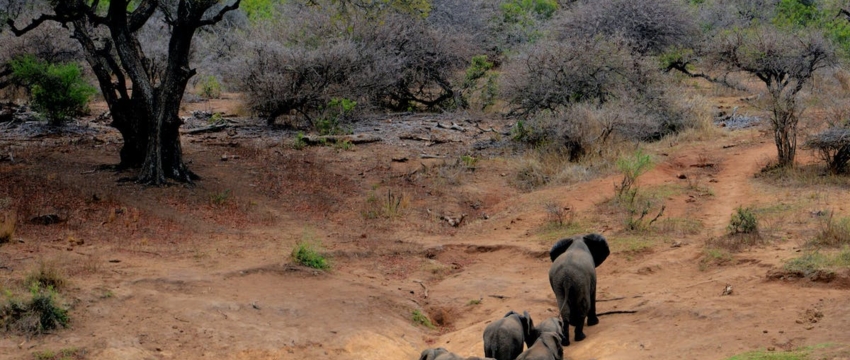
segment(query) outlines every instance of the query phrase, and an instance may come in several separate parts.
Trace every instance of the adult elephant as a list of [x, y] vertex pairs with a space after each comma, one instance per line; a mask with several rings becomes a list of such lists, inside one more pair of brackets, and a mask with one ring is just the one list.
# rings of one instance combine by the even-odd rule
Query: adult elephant
[[553, 262], [549, 272], [550, 284], [555, 294], [563, 324], [563, 337], [560, 343], [564, 346], [569, 346], [569, 325], [575, 326], [575, 341], [580, 341], [586, 338], [583, 328], [586, 317], [588, 327], [598, 324], [599, 320], [596, 314], [596, 268], [603, 263], [610, 253], [606, 239], [600, 234], [586, 234], [559, 240], [550, 251], [550, 257]]
[[536, 339], [533, 322], [529, 314], [525, 310], [522, 315], [511, 310], [502, 318], [492, 322], [485, 328], [483, 336], [484, 346], [484, 355], [499, 360], [514, 360], [517, 356], [523, 352], [524, 343], [531, 346]]

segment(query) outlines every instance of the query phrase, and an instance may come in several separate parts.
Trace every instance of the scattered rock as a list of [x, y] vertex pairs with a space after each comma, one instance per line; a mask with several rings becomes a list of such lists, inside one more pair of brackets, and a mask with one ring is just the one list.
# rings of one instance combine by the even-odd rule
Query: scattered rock
[[722, 293], [721, 292], [721, 296], [725, 296], [732, 295], [733, 291], [731, 284], [727, 284]]

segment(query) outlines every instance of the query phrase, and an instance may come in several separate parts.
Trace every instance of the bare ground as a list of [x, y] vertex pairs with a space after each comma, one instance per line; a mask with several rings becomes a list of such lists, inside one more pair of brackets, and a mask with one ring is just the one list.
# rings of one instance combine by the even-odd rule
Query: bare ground
[[[529, 192], [516, 190], [508, 148], [472, 145], [497, 143], [495, 134], [476, 130], [462, 119], [398, 115], [375, 120], [383, 123], [356, 129], [375, 132], [387, 141], [360, 145], [348, 151], [332, 147], [312, 147], [297, 151], [285, 145], [292, 133], [243, 124], [234, 131], [183, 137], [187, 158], [204, 179], [194, 186], [147, 188], [116, 180], [133, 174], [94, 170], [97, 166], [117, 161], [118, 136], [100, 124], [89, 125], [75, 135], [32, 138], [10, 132], [0, 139], [0, 151], [14, 153], [14, 161], [0, 162], [0, 198], [10, 199], [20, 218], [14, 242], [0, 246], [0, 284], [14, 290], [28, 271], [45, 260], [63, 269], [71, 284], [61, 291], [63, 301], [71, 306], [71, 328], [32, 338], [7, 332], [0, 341], [0, 354], [9, 359], [30, 359], [36, 351], [75, 348], [90, 359], [184, 359], [207, 358], [258, 359], [415, 359], [425, 347], [443, 346], [463, 356], [482, 355], [482, 328], [509, 310], [528, 310], [536, 321], [555, 315], [555, 301], [548, 284], [548, 247], [557, 236], [580, 231], [604, 232], [615, 251], [599, 269], [599, 311], [636, 310], [634, 314], [605, 315], [598, 326], [587, 328], [588, 338], [564, 349], [570, 359], [722, 359], [746, 351], [771, 348], [778, 352], [816, 345], [825, 358], [850, 358], [850, 282], [844, 273], [827, 283], [766, 276], [797, 255], [817, 224], [809, 213], [827, 208], [846, 217], [847, 189], [839, 185], [781, 186], [753, 178], [775, 151], [768, 137], [756, 130], [735, 131], [710, 140], [652, 148], [659, 165], [639, 180], [643, 189], [666, 189], [664, 219], [690, 219], [701, 227], [645, 233], [624, 232], [622, 216], [610, 203], [618, 177], [612, 174], [574, 185], [556, 185]], [[771, 207], [777, 204], [793, 204], [766, 222], [763, 244], [734, 254], [726, 261], [704, 264], [706, 242], [724, 235], [732, 212], [739, 206]], [[328, 273], [292, 264], [290, 252], [299, 240], [321, 241], [334, 267]], [[552, 230], [544, 205], [552, 200], [571, 206], [576, 225]], [[65, 222], [47, 226], [27, 223], [31, 217], [57, 213]], [[437, 325], [433, 330], [412, 321], [412, 311], [421, 310]], [[479, 157], [474, 172], [454, 163], [464, 153]], [[399, 134], [414, 134], [446, 141], [440, 144], [398, 139]], [[461, 227], [452, 227], [438, 217], [467, 215]], [[454, 121], [469, 130], [464, 132], [434, 128]], [[398, 212], [385, 210], [386, 199], [398, 200]], [[421, 154], [447, 157], [443, 159], [420, 159]], [[731, 284], [732, 295], [720, 295]]]

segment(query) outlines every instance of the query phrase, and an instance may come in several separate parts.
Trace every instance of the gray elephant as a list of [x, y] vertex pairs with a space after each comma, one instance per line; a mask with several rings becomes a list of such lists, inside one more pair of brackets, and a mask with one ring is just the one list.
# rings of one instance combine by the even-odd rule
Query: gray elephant
[[550, 251], [550, 257], [553, 262], [549, 272], [550, 284], [555, 294], [563, 324], [563, 336], [561, 344], [565, 346], [569, 346], [569, 325], [575, 326], [575, 340], [580, 341], [586, 338], [583, 328], [586, 317], [588, 327], [598, 324], [599, 320], [596, 314], [596, 268], [603, 263], [610, 253], [606, 239], [598, 234], [587, 234], [559, 240]]
[[524, 352], [519, 355], [515, 360], [563, 360], [563, 349], [561, 345], [561, 342], [564, 336], [560, 328], [557, 332], [545, 332], [541, 334], [533, 344]]
[[523, 350], [524, 342], [530, 347], [536, 338], [534, 331], [533, 321], [526, 310], [521, 315], [511, 310], [502, 318], [493, 322], [486, 326], [483, 336], [484, 344], [484, 356], [499, 360], [514, 360]]
[[535, 328], [535, 337], [539, 337], [542, 333], [549, 332], [553, 332], [563, 334], [563, 320], [559, 317], [551, 317], [538, 324]]
[[444, 348], [433, 348], [422, 351], [419, 360], [489, 360], [484, 358], [474, 357], [464, 358], [460, 356], [450, 352]]

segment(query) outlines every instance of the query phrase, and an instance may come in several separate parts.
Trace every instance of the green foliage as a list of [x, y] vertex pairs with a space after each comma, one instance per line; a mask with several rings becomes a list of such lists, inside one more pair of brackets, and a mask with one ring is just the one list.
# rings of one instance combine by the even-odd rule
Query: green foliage
[[306, 141], [304, 140], [305, 136], [306, 135], [302, 132], [298, 132], [295, 136], [295, 138], [292, 147], [297, 150], [300, 150], [306, 147], [307, 145]]
[[320, 244], [309, 239], [302, 239], [301, 241], [297, 242], [295, 247], [292, 252], [292, 259], [299, 264], [312, 268], [323, 270], [326, 270], [330, 268], [330, 264], [326, 258], [319, 252], [322, 249]]
[[71, 348], [67, 348], [56, 351], [46, 350], [33, 353], [34, 360], [82, 360], [87, 358], [86, 356], [87, 352], [83, 349]]
[[[498, 73], [492, 71], [494, 63], [487, 61], [487, 55], [477, 55], [472, 58], [470, 65], [466, 70], [464, 79], [461, 85], [461, 89], [463, 93], [463, 102], [462, 107], [468, 107], [472, 94], [477, 93], [481, 111], [494, 104], [498, 95]], [[483, 78], [485, 83], [479, 86], [479, 84]]]
[[518, 120], [514, 126], [510, 130], [512, 140], [517, 142], [521, 142], [527, 139], [531, 132], [531, 129], [526, 125], [524, 121]]
[[0, 305], [0, 327], [10, 330], [17, 330], [28, 335], [42, 334], [60, 327], [67, 327], [70, 321], [67, 309], [60, 305], [56, 299], [56, 291], [51, 287], [43, 287], [33, 283], [30, 287], [29, 299], [25, 301], [15, 298], [10, 292], [6, 292], [4, 303]]
[[527, 21], [529, 16], [534, 16], [543, 19], [549, 19], [558, 10], [559, 6], [557, 0], [507, 0], [501, 4], [500, 8], [507, 23], [523, 23]]
[[460, 161], [464, 164], [467, 169], [475, 169], [475, 167], [479, 159], [469, 155], [464, 155], [460, 157]]
[[324, 108], [322, 116], [314, 121], [313, 124], [317, 131], [321, 135], [338, 135], [348, 133], [341, 126], [352, 114], [358, 102], [344, 98], [332, 98]]
[[425, 315], [419, 310], [413, 310], [412, 314], [412, 318], [413, 322], [417, 324], [422, 325], [430, 329], [434, 329], [435, 327], [429, 318]]
[[850, 246], [846, 246], [838, 252], [827, 253], [818, 251], [811, 251], [805, 253], [799, 257], [792, 259], [785, 263], [784, 268], [787, 271], [799, 274], [804, 276], [808, 276], [820, 272], [832, 272], [833, 269], [840, 268], [846, 268], [850, 267]]
[[758, 233], [758, 221], [754, 210], [749, 207], [738, 207], [732, 216], [728, 228], [729, 232], [733, 235], [740, 234], [747, 234], [754, 235]]
[[245, 12], [246, 15], [250, 21], [255, 22], [262, 20], [271, 20], [277, 13], [276, 6], [283, 3], [285, 0], [242, 0], [240, 4], [240, 9]]
[[850, 56], [850, 23], [842, 16], [836, 16], [841, 8], [839, 2], [832, 1], [820, 2], [813, 1], [809, 2], [797, 0], [780, 0], [776, 9], [776, 14], [772, 21], [776, 26], [783, 28], [798, 29], [814, 28], [823, 31], [825, 35], [833, 41], [843, 52], [845, 56]]
[[28, 55], [11, 61], [12, 75], [14, 81], [17, 85], [29, 88], [33, 103], [35, 109], [45, 115], [51, 125], [60, 125], [69, 118], [85, 111], [86, 107], [92, 96], [96, 93], [96, 89], [84, 81], [80, 68], [75, 64], [51, 64], [37, 59], [33, 56]]
[[222, 87], [217, 77], [210, 75], [201, 79], [199, 84], [198, 95], [204, 98], [209, 99], [217, 99], [221, 97], [222, 91]]
[[210, 203], [215, 206], [221, 206], [225, 205], [228, 201], [231, 195], [231, 189], [225, 189], [224, 191], [213, 193], [209, 195]]
[[618, 200], [628, 203], [634, 202], [637, 194], [636, 182], [638, 177], [652, 169], [654, 165], [651, 156], [640, 150], [629, 156], [624, 156], [619, 158], [616, 163], [617, 169], [622, 173], [623, 177], [620, 185], [615, 186]]

